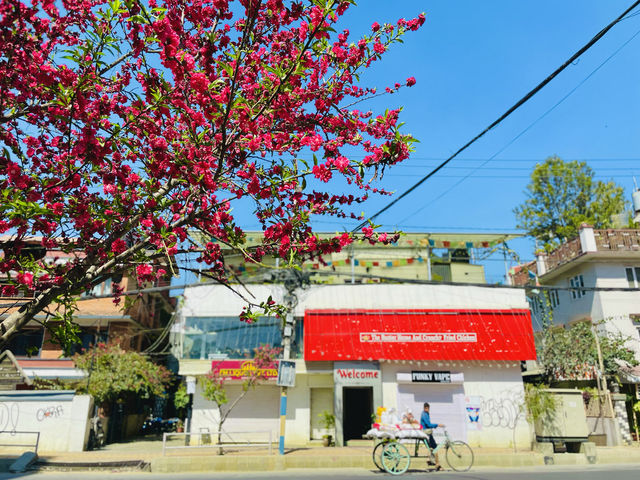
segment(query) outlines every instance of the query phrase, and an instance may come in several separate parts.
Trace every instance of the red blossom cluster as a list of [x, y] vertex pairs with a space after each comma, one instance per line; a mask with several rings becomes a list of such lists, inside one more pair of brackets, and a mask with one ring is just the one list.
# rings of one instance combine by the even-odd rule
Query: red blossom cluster
[[[141, 280], [150, 281], [156, 274], [151, 267], [152, 255], [175, 255], [194, 229], [231, 247], [242, 247], [245, 235], [235, 222], [232, 203], [242, 212], [252, 208], [265, 233], [263, 246], [247, 253], [249, 261], [259, 261], [265, 255], [315, 257], [342, 249], [352, 238], [318, 239], [308, 224], [317, 215], [358, 217], [347, 208], [366, 199], [369, 193], [386, 193], [371, 187], [368, 174], [408, 158], [414, 138], [399, 131], [399, 107], [379, 114], [356, 108], [377, 90], [359, 85], [357, 77], [406, 32], [422, 26], [425, 16], [383, 25], [373, 24], [371, 34], [350, 42], [348, 30], [337, 28], [340, 18], [351, 4], [348, 0], [327, 1], [225, 0], [65, 0], [0, 1], [0, 161], [0, 234], [12, 234], [14, 250], [26, 236], [40, 236], [44, 246], [64, 244], [85, 254], [63, 266], [30, 261], [16, 250], [5, 252], [0, 274], [17, 271], [16, 284], [51, 288], [49, 299], [91, 282], [101, 274], [119, 268], [133, 269]], [[199, 256], [222, 281], [226, 276], [220, 250], [213, 242]], [[359, 194], [334, 194], [325, 184], [340, 175]], [[352, 158], [354, 148], [365, 154], [362, 160]], [[404, 84], [416, 84], [412, 76]]]

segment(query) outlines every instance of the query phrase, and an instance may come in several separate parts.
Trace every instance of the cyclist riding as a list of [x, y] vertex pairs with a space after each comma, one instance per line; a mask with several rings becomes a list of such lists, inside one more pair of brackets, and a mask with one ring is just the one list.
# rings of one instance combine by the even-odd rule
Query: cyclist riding
[[[429, 411], [430, 407], [428, 403], [425, 402], [423, 406], [424, 410], [422, 413], [420, 422], [422, 429], [427, 430], [440, 427], [445, 427], [445, 424], [439, 424], [431, 423]], [[432, 432], [428, 434], [427, 442], [432, 451], [436, 450], [437, 444], [434, 438]], [[436, 451], [435, 458], [435, 464], [436, 470], [442, 470], [439, 460], [439, 455]]]

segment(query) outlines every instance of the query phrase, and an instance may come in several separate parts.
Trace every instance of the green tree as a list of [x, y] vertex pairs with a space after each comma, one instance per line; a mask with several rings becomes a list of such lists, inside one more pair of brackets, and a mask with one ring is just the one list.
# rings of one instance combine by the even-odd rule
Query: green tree
[[585, 222], [597, 228], [608, 228], [612, 226], [611, 216], [625, 211], [624, 188], [612, 181], [604, 182], [595, 180], [593, 170], [584, 162], [572, 161], [566, 162], [555, 155], [546, 159], [544, 163], [537, 164], [531, 175], [531, 180], [526, 189], [526, 200], [514, 209], [518, 223], [517, 227], [525, 230], [532, 236], [541, 241], [545, 248], [552, 249], [564, 240], [577, 236], [580, 225]]
[[92, 395], [98, 404], [117, 400], [130, 395], [146, 398], [156, 395], [164, 395], [165, 389], [171, 380], [171, 374], [165, 367], [156, 364], [137, 352], [123, 350], [117, 343], [107, 345], [99, 343], [96, 347], [74, 356], [73, 360], [76, 367], [87, 372], [88, 393]]
[[[583, 378], [599, 368], [597, 348], [594, 334], [591, 322], [580, 322], [568, 328], [564, 328], [548, 323], [542, 333], [541, 341], [538, 347], [538, 357], [548, 382], [553, 383], [563, 379], [578, 379]], [[603, 360], [604, 374], [613, 379], [619, 371], [619, 366], [616, 360], [621, 360], [633, 365], [638, 365], [633, 351], [625, 345], [629, 339], [621, 334], [613, 334], [609, 333], [605, 336], [599, 333], [599, 338]]]

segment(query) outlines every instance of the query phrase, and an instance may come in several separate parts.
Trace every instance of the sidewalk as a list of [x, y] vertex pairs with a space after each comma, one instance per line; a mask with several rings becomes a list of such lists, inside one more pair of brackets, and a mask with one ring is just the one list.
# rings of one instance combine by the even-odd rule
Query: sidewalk
[[[161, 473], [215, 471], [274, 471], [295, 468], [362, 468], [372, 470], [377, 469], [372, 460], [373, 443], [369, 446], [329, 447], [310, 447], [288, 448], [283, 456], [278, 455], [277, 446], [273, 446], [271, 456], [267, 448], [253, 449], [227, 447], [223, 456], [218, 456], [216, 447], [168, 450], [166, 455], [162, 455], [162, 441], [157, 439], [145, 439], [109, 445], [98, 451], [65, 453], [39, 452], [39, 468], [62, 470], [133, 468], [141, 461], [154, 472]], [[517, 452], [507, 449], [474, 448], [474, 467], [525, 467], [545, 465], [545, 457], [540, 453], [522, 450]], [[597, 447], [597, 464], [640, 463], [640, 446], [627, 447]], [[582, 454], [555, 454], [552, 462], [557, 465], [588, 465], [587, 458]], [[425, 457], [411, 458], [411, 468], [418, 470], [426, 469]], [[0, 471], [9, 466], [8, 455], [0, 459]], [[440, 460], [445, 464], [444, 458]]]

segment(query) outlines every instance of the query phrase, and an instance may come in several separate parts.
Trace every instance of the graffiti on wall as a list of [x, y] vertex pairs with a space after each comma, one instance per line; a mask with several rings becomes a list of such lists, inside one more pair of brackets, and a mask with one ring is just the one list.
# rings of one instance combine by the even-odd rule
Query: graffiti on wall
[[0, 405], [0, 432], [8, 431], [14, 433], [17, 429], [19, 418], [19, 403], [11, 402], [7, 403], [3, 402]]
[[493, 427], [514, 430], [521, 419], [523, 419], [522, 406], [524, 402], [524, 392], [520, 389], [514, 389], [501, 392], [495, 397], [471, 396], [465, 398], [465, 403], [467, 418], [467, 425], [470, 430], [478, 430]]
[[54, 406], [49, 406], [38, 409], [36, 413], [36, 419], [40, 422], [46, 419], [56, 418], [60, 418], [64, 415], [64, 411], [62, 405], [58, 405]]

